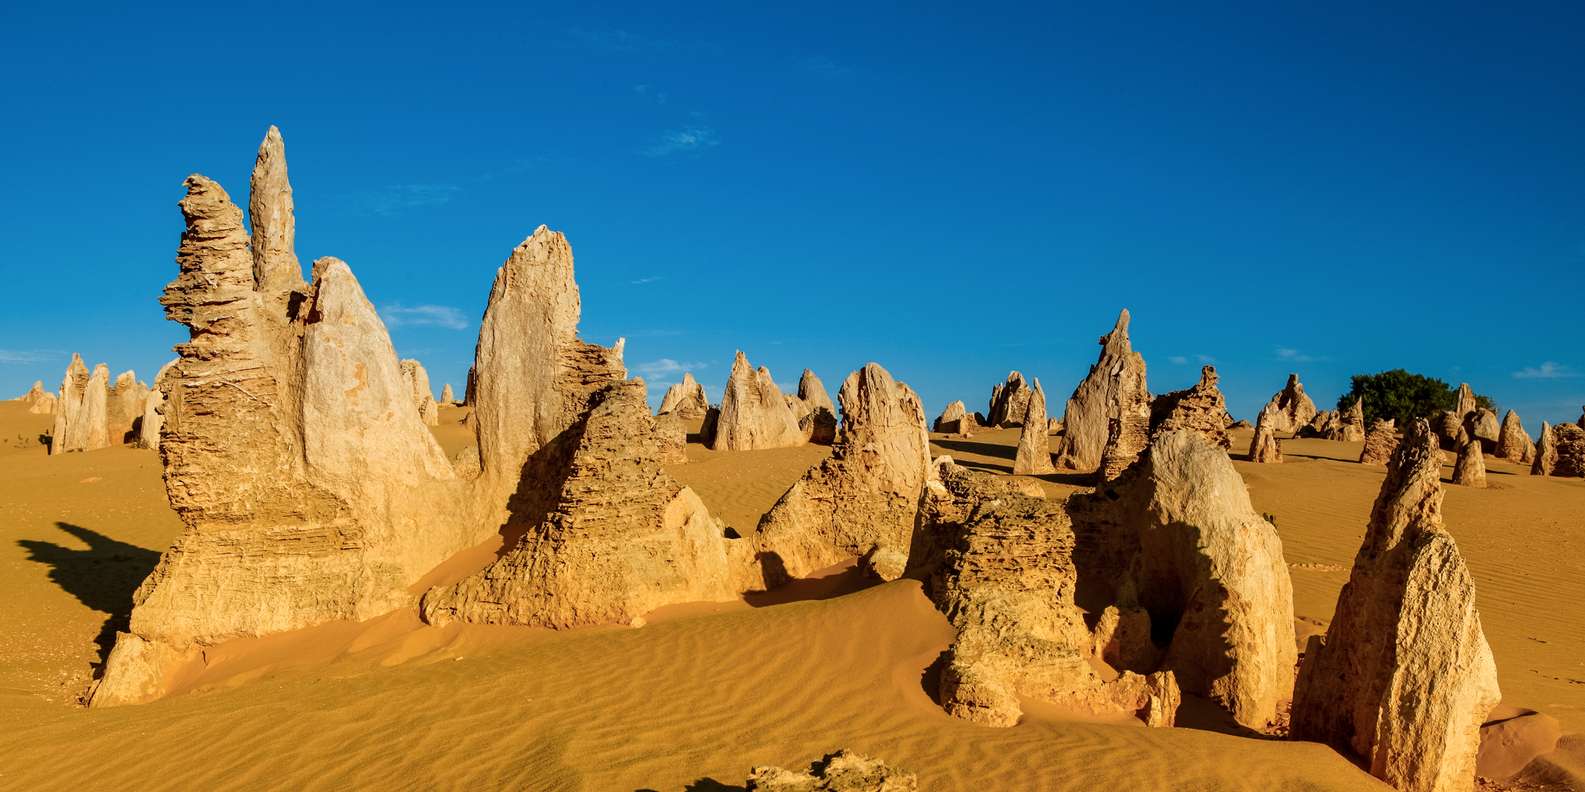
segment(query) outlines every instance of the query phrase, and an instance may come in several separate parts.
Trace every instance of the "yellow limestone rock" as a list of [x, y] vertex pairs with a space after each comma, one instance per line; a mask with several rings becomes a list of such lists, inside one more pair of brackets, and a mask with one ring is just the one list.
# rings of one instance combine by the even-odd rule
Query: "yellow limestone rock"
[[919, 501], [930, 463], [924, 413], [918, 396], [879, 365], [871, 362], [849, 376], [838, 393], [843, 417], [832, 455], [804, 474], [762, 518], [755, 533], [755, 546], [765, 570], [766, 581], [773, 585], [789, 577], [799, 577], [857, 555], [882, 579], [896, 579], [906, 564]]
[[426, 426], [438, 426], [438, 404], [434, 397], [428, 374], [420, 362], [416, 360], [409, 359], [400, 361], [401, 370], [404, 381], [408, 384], [413, 402], [420, 419]]
[[1038, 378], [1036, 378], [1026, 405], [1026, 411], [1021, 422], [1021, 430], [1012, 472], [1018, 475], [1041, 475], [1055, 472], [1049, 447], [1045, 394]]
[[890, 767], [880, 760], [873, 759], [842, 749], [813, 763], [807, 771], [790, 771], [778, 767], [762, 766], [753, 768], [746, 784], [748, 792], [917, 792], [919, 785], [914, 774]]
[[1426, 421], [1415, 421], [1393, 455], [1347, 583], [1342, 590], [1326, 635], [1310, 637], [1299, 674], [1292, 708], [1291, 737], [1324, 742], [1361, 757], [1370, 773], [1405, 792], [1460, 792], [1473, 789], [1480, 727], [1500, 698], [1495, 665], [1475, 607], [1475, 587], [1454, 541], [1442, 526], [1441, 451]]
[[703, 386], [695, 380], [691, 372], [684, 372], [682, 380], [670, 386], [664, 395], [657, 414], [665, 414], [672, 413], [686, 420], [698, 420], [703, 418], [710, 406]]
[[1113, 329], [1099, 340], [1102, 350], [1098, 360], [1067, 402], [1063, 419], [1065, 431], [1057, 452], [1057, 467], [1086, 472], [1098, 470], [1108, 439], [1110, 419], [1123, 419], [1142, 410], [1148, 419], [1150, 398], [1146, 383], [1146, 367], [1142, 356], [1132, 350], [1128, 332], [1130, 314], [1125, 308], [1120, 314]]
[[1257, 419], [1249, 453], [1250, 461], [1258, 463], [1282, 463], [1282, 456], [1280, 442], [1276, 436], [1276, 426], [1283, 423], [1285, 417], [1278, 405], [1274, 402], [1267, 404], [1261, 411]]
[[1266, 405], [1274, 410], [1271, 427], [1274, 432], [1296, 434], [1313, 420], [1318, 412], [1316, 405], [1305, 392], [1297, 374], [1291, 372], [1284, 388], [1275, 394]]
[[755, 370], [742, 352], [737, 351], [715, 425], [710, 447], [715, 450], [750, 450], [798, 446], [806, 443], [797, 417], [787, 403], [768, 370], [763, 367]]
[[90, 375], [80, 356], [74, 353], [63, 382], [57, 403], [49, 453], [55, 455], [72, 451], [89, 451], [110, 446], [108, 427], [108, 368], [100, 363]]

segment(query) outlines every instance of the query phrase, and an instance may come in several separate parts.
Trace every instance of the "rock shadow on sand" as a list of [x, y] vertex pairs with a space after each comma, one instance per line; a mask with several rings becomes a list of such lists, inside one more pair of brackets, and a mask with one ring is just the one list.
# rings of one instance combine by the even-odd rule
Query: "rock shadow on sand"
[[101, 665], [115, 641], [116, 632], [127, 630], [135, 590], [156, 566], [162, 553], [116, 540], [88, 528], [65, 522], [57, 522], [56, 527], [87, 545], [87, 549], [77, 549], [42, 540], [20, 539], [17, 544], [28, 552], [28, 560], [50, 566], [49, 579], [84, 605], [107, 616], [95, 641], [99, 649], [96, 669]]

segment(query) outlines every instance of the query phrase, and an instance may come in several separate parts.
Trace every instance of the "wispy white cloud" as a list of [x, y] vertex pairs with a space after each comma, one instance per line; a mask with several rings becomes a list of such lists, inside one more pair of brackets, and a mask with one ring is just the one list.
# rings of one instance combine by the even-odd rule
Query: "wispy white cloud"
[[1301, 363], [1312, 362], [1322, 359], [1311, 355], [1304, 353], [1297, 349], [1286, 347], [1277, 347], [1275, 350], [1275, 356], [1279, 360]]
[[1526, 367], [1512, 373], [1512, 377], [1516, 379], [1566, 379], [1580, 376], [1572, 367], [1552, 361], [1545, 361], [1537, 366]]
[[657, 89], [647, 84], [638, 84], [633, 86], [634, 93], [652, 101], [656, 104], [663, 105], [667, 103], [669, 98], [668, 93]]
[[633, 368], [647, 379], [657, 379], [687, 372], [695, 371], [706, 368], [708, 364], [701, 362], [680, 362], [671, 358], [662, 358], [655, 360], [637, 364]]
[[1181, 355], [1175, 355], [1168, 358], [1169, 362], [1176, 365], [1186, 365], [1188, 362], [1188, 357]]
[[647, 276], [636, 279], [630, 280], [630, 284], [635, 285], [644, 285], [660, 281], [664, 279], [663, 276]]
[[1203, 364], [1214, 364], [1217, 359], [1213, 356], [1201, 353], [1196, 355], [1196, 359]]
[[12, 350], [0, 349], [0, 364], [26, 364], [40, 362], [63, 354], [52, 350]]
[[826, 55], [811, 55], [799, 59], [797, 64], [800, 69], [828, 79], [835, 79], [847, 76], [851, 73], [851, 69], [845, 65]]
[[351, 195], [350, 202], [364, 213], [378, 215], [390, 215], [412, 210], [442, 206], [452, 201], [463, 190], [458, 184], [400, 184]]
[[382, 307], [379, 313], [389, 327], [416, 326], [433, 326], [453, 330], [466, 329], [470, 324], [459, 309], [450, 306], [428, 305], [404, 306], [400, 304], [393, 304]]
[[696, 125], [681, 129], [669, 131], [663, 134], [659, 141], [645, 150], [647, 156], [658, 157], [680, 153], [697, 152], [717, 146], [720, 141], [714, 129], [708, 126]]
[[589, 28], [575, 27], [568, 30], [565, 40], [576, 47], [600, 54], [627, 54], [645, 51], [667, 50], [675, 46], [675, 42], [665, 39], [655, 38], [616, 28]]

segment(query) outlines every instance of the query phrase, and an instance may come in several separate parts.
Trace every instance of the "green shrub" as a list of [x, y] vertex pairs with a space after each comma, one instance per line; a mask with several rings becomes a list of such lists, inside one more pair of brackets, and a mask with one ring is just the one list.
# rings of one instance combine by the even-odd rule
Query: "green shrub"
[[[1367, 425], [1377, 419], [1394, 419], [1401, 430], [1416, 418], [1429, 418], [1456, 405], [1457, 388], [1439, 379], [1409, 372], [1403, 369], [1396, 369], [1373, 374], [1354, 375], [1351, 379], [1351, 389], [1337, 400], [1338, 410], [1346, 410], [1360, 397], [1364, 397], [1364, 411]], [[1476, 394], [1477, 405], [1496, 412], [1496, 403], [1487, 396]]]

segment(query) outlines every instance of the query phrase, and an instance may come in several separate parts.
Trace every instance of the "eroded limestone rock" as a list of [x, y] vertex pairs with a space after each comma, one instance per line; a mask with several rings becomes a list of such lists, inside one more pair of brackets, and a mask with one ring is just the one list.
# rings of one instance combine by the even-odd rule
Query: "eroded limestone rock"
[[1359, 463], [1384, 467], [1390, 460], [1399, 442], [1394, 419], [1390, 420], [1376, 419], [1371, 425], [1366, 434]]
[[1114, 328], [1099, 340], [1102, 349], [1098, 360], [1067, 402], [1063, 418], [1065, 431], [1057, 452], [1057, 466], [1087, 472], [1099, 469], [1110, 432], [1110, 419], [1121, 419], [1128, 425], [1137, 415], [1144, 415], [1148, 424], [1150, 398], [1146, 383], [1146, 368], [1143, 358], [1132, 350], [1128, 334], [1129, 314], [1125, 308], [1120, 314]]
[[1257, 419], [1249, 452], [1250, 461], [1258, 463], [1282, 463], [1282, 456], [1280, 442], [1276, 436], [1275, 426], [1289, 420], [1274, 400], [1268, 403], [1262, 410]]
[[1452, 538], [1442, 526], [1441, 451], [1428, 423], [1416, 420], [1392, 457], [1362, 544], [1325, 636], [1311, 636], [1300, 670], [1292, 710], [1291, 734], [1294, 738], [1324, 742], [1362, 757], [1369, 772], [1396, 788], [1412, 792], [1453, 792], [1472, 789], [1480, 726], [1500, 697], [1495, 666], [1475, 609], [1475, 587]]
[[141, 418], [138, 424], [138, 446], [158, 450], [164, 418], [163, 414], [164, 392], [170, 371], [178, 361], [173, 360], [168, 362], [158, 370], [153, 385], [146, 395]]
[[1285, 387], [1271, 398], [1266, 405], [1274, 408], [1272, 430], [1278, 432], [1296, 434], [1313, 420], [1318, 411], [1315, 404], [1305, 392], [1296, 373], [1290, 373]]
[[657, 414], [675, 413], [681, 418], [688, 420], [701, 420], [710, 407], [704, 387], [696, 381], [690, 372], [684, 372], [682, 380], [670, 386], [665, 393]]
[[1323, 435], [1326, 439], [1347, 442], [1361, 442], [1365, 441], [1366, 429], [1363, 408], [1363, 397], [1358, 397], [1347, 410], [1338, 411], [1335, 423], [1330, 424]]
[[596, 395], [597, 404], [585, 418], [553, 442], [567, 446], [567, 466], [552, 508], [508, 552], [481, 571], [453, 585], [434, 588], [423, 597], [422, 612], [427, 623], [442, 625], [454, 620], [476, 623], [513, 624], [563, 628], [584, 624], [627, 623], [659, 607], [677, 602], [733, 600], [749, 584], [747, 544], [724, 536], [724, 526], [712, 516], [692, 490], [680, 485], [663, 471], [642, 381], [636, 379], [614, 385]]
[[944, 458], [937, 461], [937, 474], [928, 484], [921, 516], [922, 539], [933, 557], [917, 561], [922, 570], [928, 565], [927, 594], [958, 631], [940, 669], [939, 701], [949, 715], [993, 726], [1013, 726], [1022, 716], [1021, 698], [1038, 699], [1091, 713], [1133, 713], [1151, 725], [1171, 726], [1181, 697], [1170, 671], [1142, 675], [1127, 671], [1111, 682], [1098, 675], [1090, 659], [1115, 641], [1119, 618], [1102, 624], [1106, 638], [1093, 638], [1074, 599], [1078, 575], [1073, 563], [1074, 533], [1063, 503], [1021, 494], [1003, 479], [963, 468]]
[[456, 406], [456, 401], [453, 389], [450, 383], [444, 383], [440, 399], [440, 403], [449, 406]]
[[1533, 458], [1534, 444], [1523, 427], [1523, 423], [1515, 411], [1509, 409], [1505, 415], [1500, 426], [1496, 455], [1511, 462], [1520, 463], [1528, 462]]
[[1547, 421], [1542, 421], [1540, 434], [1536, 444], [1536, 449], [1533, 455], [1531, 475], [1551, 476], [1557, 462], [1557, 451], [1554, 432], [1552, 427]]
[[1055, 472], [1049, 446], [1045, 394], [1038, 378], [1036, 378], [1026, 404], [1026, 411], [1020, 423], [1022, 427], [1013, 465], [1013, 473], [1017, 475], [1041, 475]]
[[1477, 488], [1483, 488], [1487, 486], [1486, 472], [1480, 438], [1471, 437], [1463, 447], [1457, 457], [1451, 483]]
[[1553, 446], [1555, 450], [1555, 461], [1550, 470], [1550, 475], [1562, 477], [1585, 477], [1585, 430], [1576, 424], [1562, 423], [1553, 428]]
[[62, 383], [53, 425], [49, 454], [55, 455], [72, 451], [87, 451], [106, 447], [111, 444], [108, 429], [108, 368], [102, 363], [90, 374], [80, 355], [74, 353]]
[[972, 427], [972, 418], [968, 415], [963, 401], [957, 400], [948, 404], [934, 422], [931, 430], [937, 433], [946, 433], [953, 434], [960, 433], [964, 430], [966, 421]]
[[889, 767], [884, 762], [842, 749], [813, 763], [807, 771], [790, 771], [778, 767], [762, 766], [753, 768], [746, 784], [748, 792], [916, 792], [919, 788], [916, 775]]
[[42, 379], [34, 382], [30, 390], [17, 399], [26, 405], [29, 413], [48, 415], [55, 413], [57, 398], [55, 394], [45, 390]]
[[1017, 371], [1011, 371], [1005, 382], [994, 386], [988, 409], [987, 425], [994, 427], [1010, 427], [1019, 425], [1027, 409], [1027, 403], [1031, 392], [1022, 374]]
[[428, 426], [438, 426], [438, 404], [435, 399], [427, 372], [419, 361], [410, 359], [400, 361], [402, 375], [410, 390], [415, 409], [421, 421]]
[[1218, 376], [1213, 365], [1202, 366], [1201, 377], [1195, 386], [1185, 390], [1168, 393], [1156, 398], [1151, 404], [1150, 435], [1187, 429], [1200, 432], [1214, 445], [1226, 449], [1231, 446], [1227, 431], [1228, 421], [1224, 396], [1217, 385]]
[[797, 446], [805, 442], [797, 417], [787, 404], [768, 369], [761, 367], [755, 371], [742, 352], [738, 350], [725, 390], [710, 445], [713, 450], [751, 450]]
[[755, 548], [764, 560], [767, 582], [774, 585], [787, 577], [801, 577], [856, 555], [885, 580], [900, 576], [906, 563], [920, 494], [929, 470], [928, 437], [923, 409], [916, 394], [879, 365], [871, 362], [849, 376], [838, 393], [843, 417], [832, 455], [807, 472], [777, 502], [760, 521], [755, 536]]

